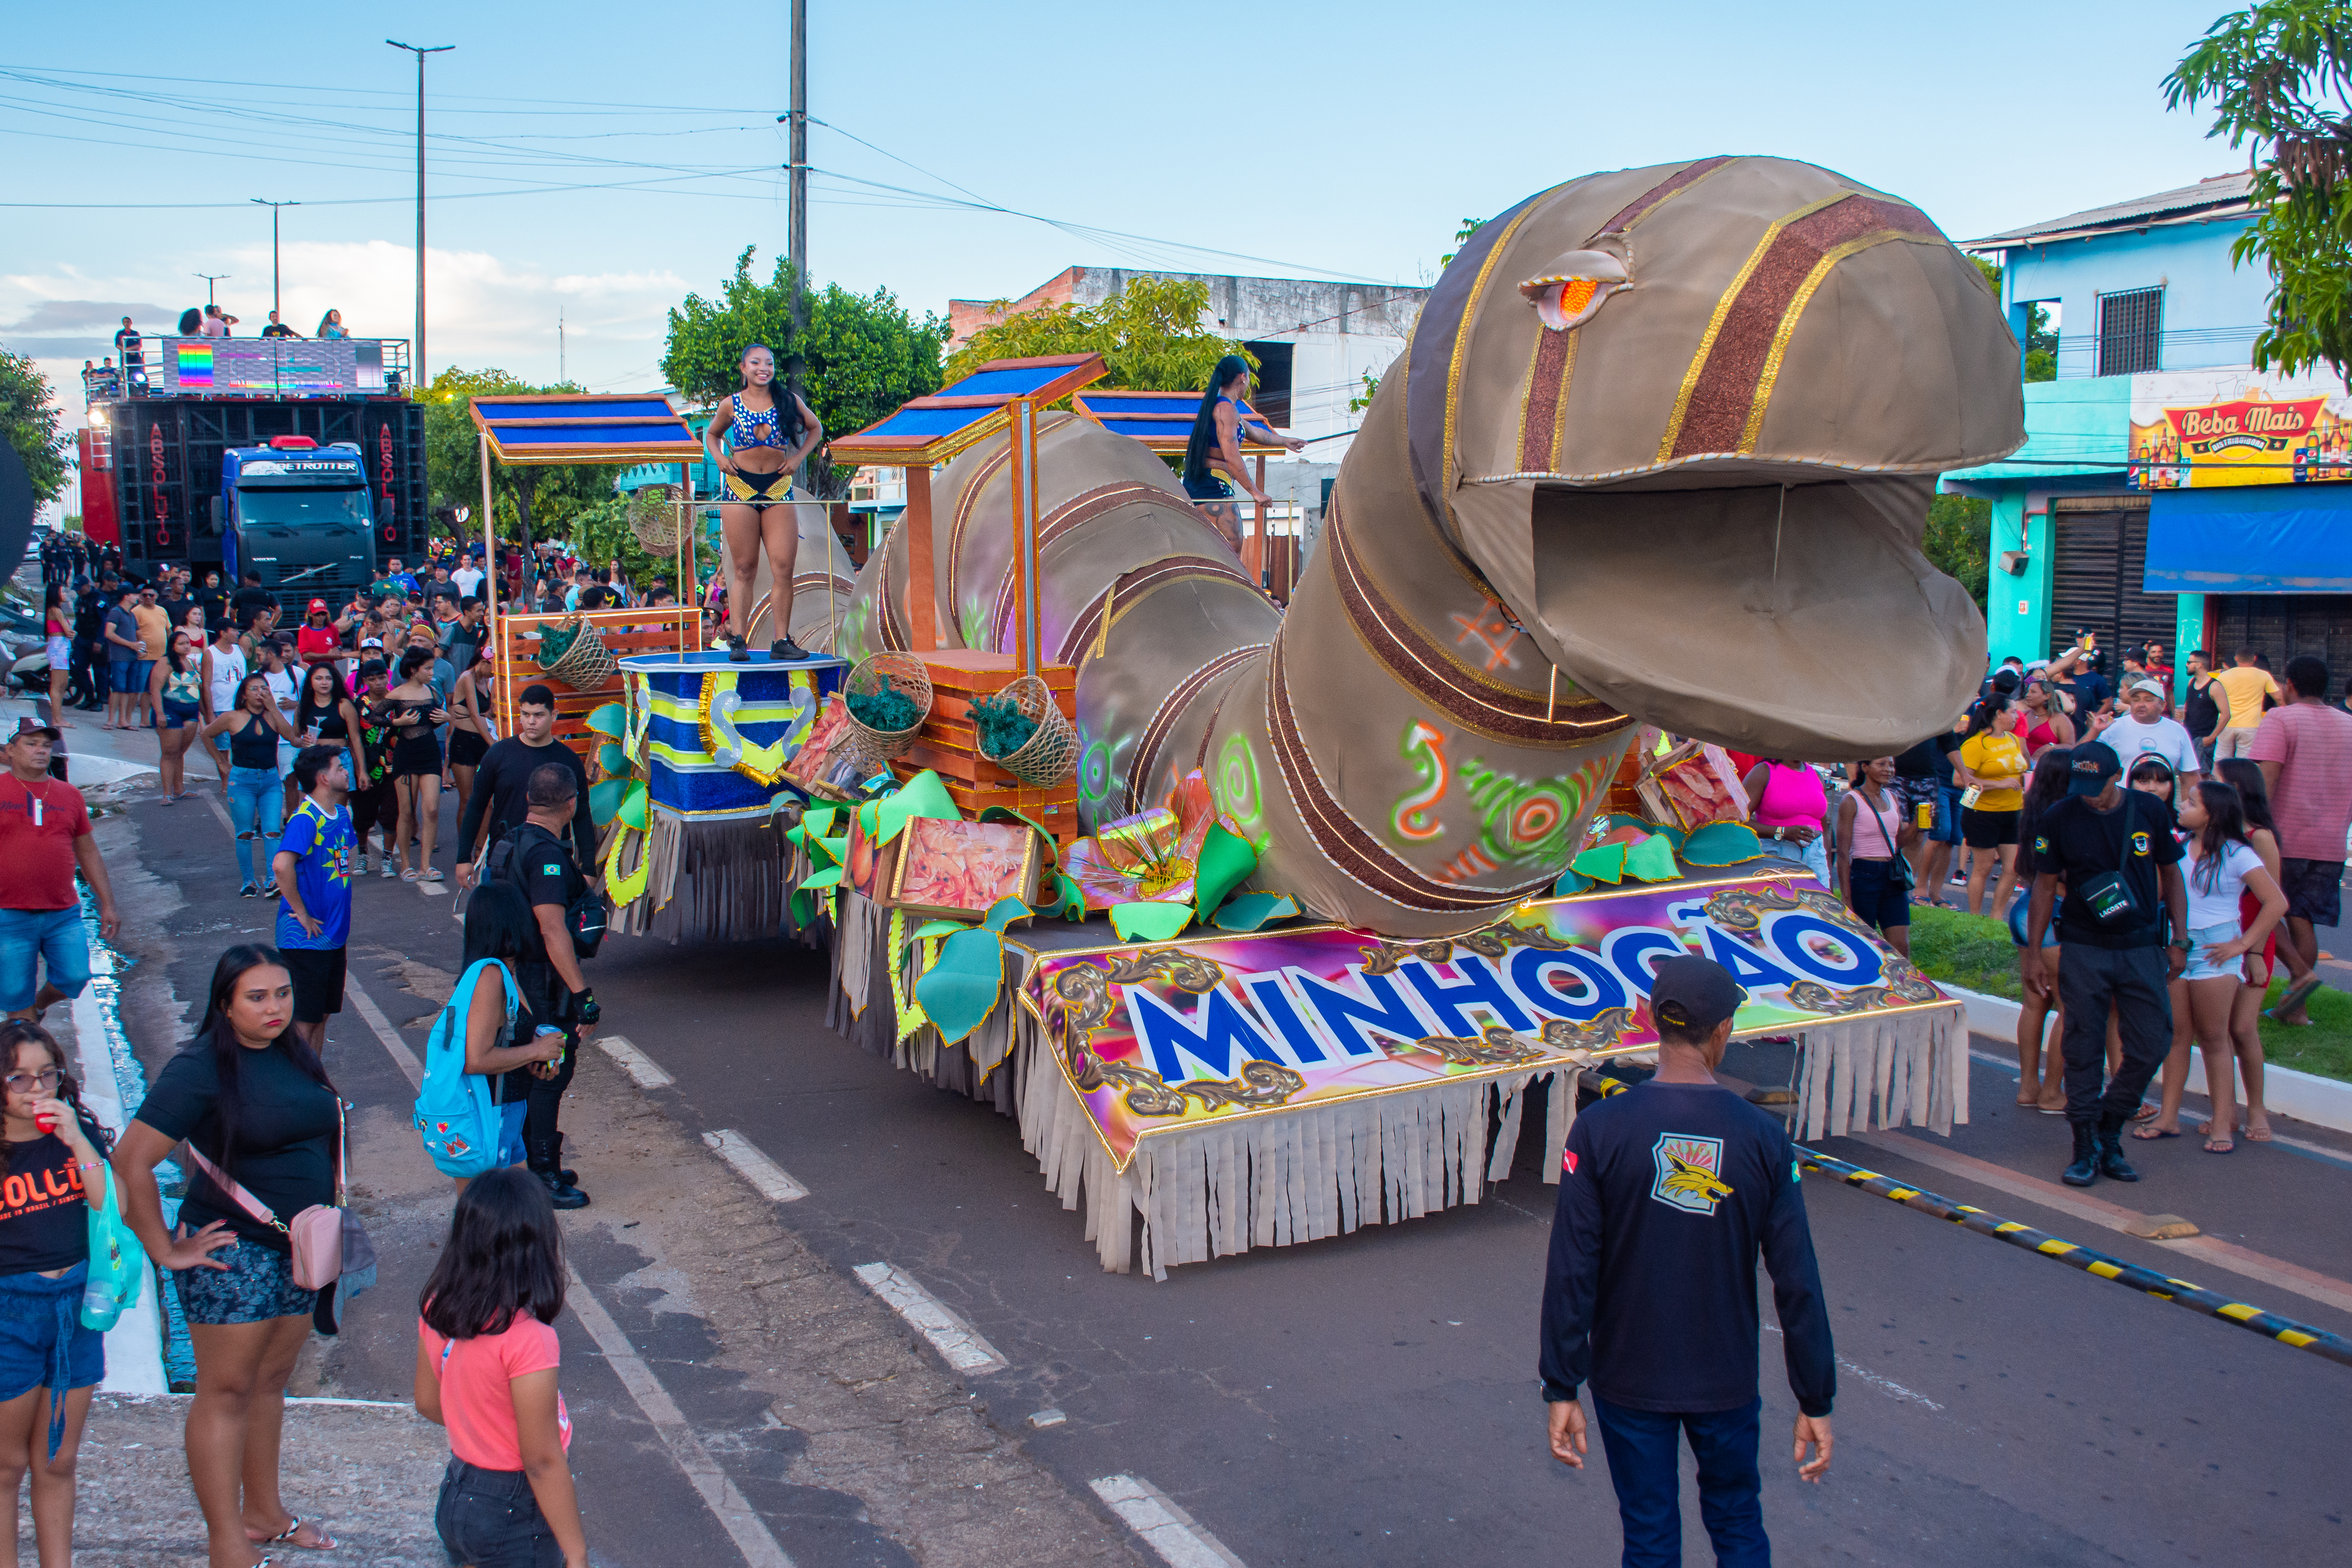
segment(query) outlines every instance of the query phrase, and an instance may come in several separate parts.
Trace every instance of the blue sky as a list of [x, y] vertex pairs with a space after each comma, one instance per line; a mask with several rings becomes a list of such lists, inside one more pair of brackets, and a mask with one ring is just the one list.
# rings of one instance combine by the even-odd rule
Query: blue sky
[[[2217, 5], [1811, 5], [1265, 4], [1213, 8], [813, 0], [810, 9], [814, 274], [863, 290], [887, 286], [917, 310], [1025, 291], [1072, 262], [1417, 283], [1432, 275], [1459, 221], [1584, 171], [1740, 151], [1803, 157], [1913, 200], [1960, 238], [2242, 167], [2191, 116], [2164, 112], [2158, 83]], [[0, 51], [0, 342], [77, 368], [126, 307], [154, 327], [205, 296], [195, 273], [228, 273], [220, 299], [254, 332], [269, 307], [268, 216], [247, 197], [302, 201], [282, 216], [285, 315], [306, 333], [331, 304], [362, 335], [407, 336], [412, 315], [414, 63], [382, 39], [459, 46], [429, 66], [431, 361], [554, 378], [561, 310], [569, 374], [600, 390], [656, 385], [667, 305], [719, 285], [744, 245], [782, 249], [789, 5], [404, 5], [389, 25], [337, 6], [222, 2], [200, 10], [137, 3], [15, 7]]]

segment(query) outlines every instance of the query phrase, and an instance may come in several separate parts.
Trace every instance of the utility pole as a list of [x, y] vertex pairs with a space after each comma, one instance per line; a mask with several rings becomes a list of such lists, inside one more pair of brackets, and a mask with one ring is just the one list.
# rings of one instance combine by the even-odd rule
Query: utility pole
[[430, 384], [425, 367], [426, 286], [425, 281], [425, 64], [427, 54], [452, 50], [456, 46], [418, 47], [386, 39], [387, 45], [415, 53], [417, 66], [415, 252], [415, 290], [414, 357], [411, 369], [412, 395]]
[[807, 193], [806, 0], [792, 0], [790, 83], [791, 102], [789, 242], [794, 279], [794, 291], [792, 314], [796, 338], [806, 329], [807, 249]]
[[207, 281], [207, 305], [216, 303], [214, 287], [217, 280], [233, 276], [226, 274], [215, 275], [198, 273], [193, 275]]
[[281, 310], [279, 278], [279, 230], [278, 209], [286, 205], [302, 205], [295, 201], [272, 202], [262, 198], [248, 198], [256, 205], [263, 205], [270, 209], [272, 216], [272, 253], [273, 273], [272, 314], [278, 314]]
[[559, 383], [569, 379], [566, 373], [564, 324], [562, 310], [560, 306], [559, 312]]

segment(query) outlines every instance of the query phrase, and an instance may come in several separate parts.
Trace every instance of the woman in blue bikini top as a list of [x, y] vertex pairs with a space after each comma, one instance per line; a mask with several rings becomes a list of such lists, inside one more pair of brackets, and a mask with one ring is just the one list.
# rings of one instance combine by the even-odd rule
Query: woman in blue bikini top
[[822, 424], [799, 395], [777, 385], [774, 353], [765, 344], [749, 345], [738, 363], [743, 384], [720, 408], [702, 435], [706, 452], [723, 475], [730, 500], [720, 508], [730, 584], [727, 618], [719, 635], [733, 661], [746, 661], [760, 552], [765, 548], [774, 591], [772, 658], [797, 660], [812, 657], [790, 637], [791, 589], [799, 545], [799, 510], [792, 496], [791, 475], [824, 440]]

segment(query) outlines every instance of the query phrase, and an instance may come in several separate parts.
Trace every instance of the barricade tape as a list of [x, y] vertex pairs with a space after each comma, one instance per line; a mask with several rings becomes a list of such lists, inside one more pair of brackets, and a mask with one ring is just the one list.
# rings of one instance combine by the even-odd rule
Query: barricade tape
[[2267, 1338], [2352, 1366], [2352, 1341], [2287, 1319], [2142, 1267], [2120, 1260], [2029, 1227], [1798, 1145], [1801, 1163], [1853, 1186], [2200, 1313], [2231, 1321]]

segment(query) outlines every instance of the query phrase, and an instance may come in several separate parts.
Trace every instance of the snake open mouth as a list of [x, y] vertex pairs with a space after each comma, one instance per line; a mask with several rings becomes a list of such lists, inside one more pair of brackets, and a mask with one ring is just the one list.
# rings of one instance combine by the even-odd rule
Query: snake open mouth
[[1672, 731], [1752, 752], [1829, 761], [1892, 753], [1946, 723], [1972, 695], [1986, 658], [1984, 620], [1963, 588], [1927, 562], [1918, 547], [1934, 481], [1925, 478], [1821, 476], [1757, 484], [1753, 473], [1720, 489], [1651, 488], [1537, 488], [1532, 500], [1537, 614], [1557, 647], [1559, 667], [1591, 694]]

